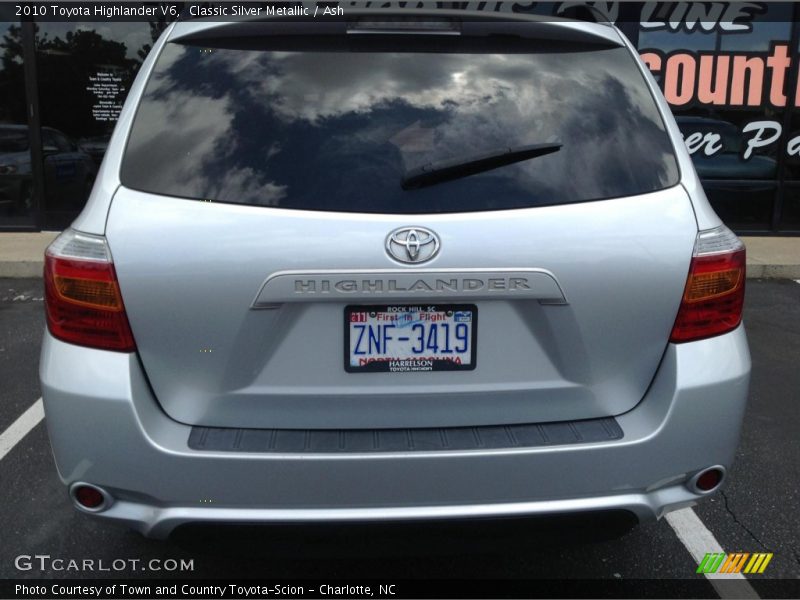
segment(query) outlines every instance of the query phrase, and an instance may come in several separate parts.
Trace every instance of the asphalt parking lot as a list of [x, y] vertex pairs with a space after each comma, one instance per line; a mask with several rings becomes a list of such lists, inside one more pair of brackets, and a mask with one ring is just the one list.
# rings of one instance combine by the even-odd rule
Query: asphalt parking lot
[[[716, 597], [722, 593], [696, 573], [697, 562], [667, 520], [646, 524], [613, 541], [592, 542], [520, 536], [502, 537], [488, 525], [469, 531], [470, 544], [464, 544], [459, 531], [448, 530], [440, 547], [417, 543], [418, 534], [395, 530], [391, 539], [377, 537], [359, 545], [339, 536], [319, 542], [304, 532], [289, 533], [249, 528], [176, 536], [168, 542], [148, 541], [135, 533], [93, 520], [73, 510], [53, 464], [44, 422], [40, 422], [0, 459], [0, 578], [81, 577], [91, 576], [160, 577], [226, 577], [269, 576], [291, 578], [438, 578], [537, 579], [660, 579], [701, 580], [686, 595]], [[773, 552], [774, 557], [763, 575], [747, 575], [752, 588], [761, 598], [785, 595], [773, 581], [800, 579], [800, 383], [800, 284], [794, 281], [748, 280], [745, 320], [754, 364], [750, 399], [738, 454], [727, 488], [693, 510], [725, 552]], [[37, 374], [43, 320], [42, 281], [37, 279], [0, 279], [0, 433], [6, 431], [40, 396]], [[82, 573], [38, 568], [18, 569], [17, 556], [38, 554], [67, 559], [101, 558], [109, 564], [116, 559], [193, 559], [194, 571], [185, 573], [143, 571], [138, 567], [110, 573]]]

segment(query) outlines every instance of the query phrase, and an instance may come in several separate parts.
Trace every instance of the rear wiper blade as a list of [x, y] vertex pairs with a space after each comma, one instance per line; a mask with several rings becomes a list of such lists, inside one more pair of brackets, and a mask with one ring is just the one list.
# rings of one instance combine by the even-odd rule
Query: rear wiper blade
[[560, 151], [562, 143], [544, 143], [501, 148], [477, 155], [433, 162], [410, 170], [403, 178], [401, 184], [402, 189], [407, 190], [417, 189], [491, 170], [504, 166]]

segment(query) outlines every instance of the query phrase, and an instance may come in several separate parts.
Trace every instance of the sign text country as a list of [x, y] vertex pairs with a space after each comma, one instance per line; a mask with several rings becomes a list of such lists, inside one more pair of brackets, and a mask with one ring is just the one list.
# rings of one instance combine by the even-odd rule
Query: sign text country
[[795, 60], [788, 41], [775, 41], [768, 52], [699, 52], [680, 50], [668, 53], [657, 49], [640, 49], [640, 56], [654, 76], [658, 79], [665, 96], [671, 106], [680, 107], [698, 105], [736, 108], [741, 107], [773, 107], [800, 106], [800, 81], [794, 90], [786, 90], [792, 71], [800, 67]]

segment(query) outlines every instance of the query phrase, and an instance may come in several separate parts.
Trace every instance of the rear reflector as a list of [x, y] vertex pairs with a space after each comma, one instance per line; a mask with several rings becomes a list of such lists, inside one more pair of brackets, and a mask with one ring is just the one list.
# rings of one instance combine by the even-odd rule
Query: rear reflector
[[721, 470], [717, 469], [709, 469], [701, 474], [695, 481], [695, 486], [700, 490], [705, 492], [713, 490], [721, 483], [723, 475]]
[[54, 337], [73, 344], [108, 350], [133, 352], [136, 348], [125, 311], [114, 268], [105, 238], [66, 230], [46, 250], [44, 274], [47, 328]]
[[673, 343], [690, 342], [726, 333], [736, 328], [741, 322], [745, 288], [746, 252], [743, 244], [728, 228], [722, 226], [711, 230], [701, 231], [698, 235], [682, 300], [670, 338]]
[[90, 509], [97, 509], [103, 504], [104, 498], [101, 492], [94, 488], [87, 486], [78, 486], [74, 491], [74, 498], [81, 506]]

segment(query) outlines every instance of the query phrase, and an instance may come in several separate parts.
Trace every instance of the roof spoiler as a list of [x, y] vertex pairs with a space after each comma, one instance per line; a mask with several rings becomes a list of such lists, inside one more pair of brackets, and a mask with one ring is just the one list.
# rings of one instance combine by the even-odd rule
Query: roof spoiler
[[[221, 21], [214, 17], [193, 19], [189, 21], [178, 21], [170, 37], [169, 42], [200, 42], [205, 39], [247, 37], [273, 35], [344, 35], [351, 33], [409, 34], [414, 33], [472, 36], [507, 35], [527, 39], [549, 40], [607, 47], [623, 47], [624, 43], [615, 29], [607, 24], [590, 23], [565, 18], [515, 13], [487, 12], [446, 9], [358, 9], [346, 11], [345, 16], [319, 18], [291, 16], [244, 17]], [[408, 25], [416, 21], [423, 23], [448, 23], [452, 26], [438, 28], [427, 26], [420, 27], [418, 31]], [[358, 27], [371, 21], [381, 27]]]

